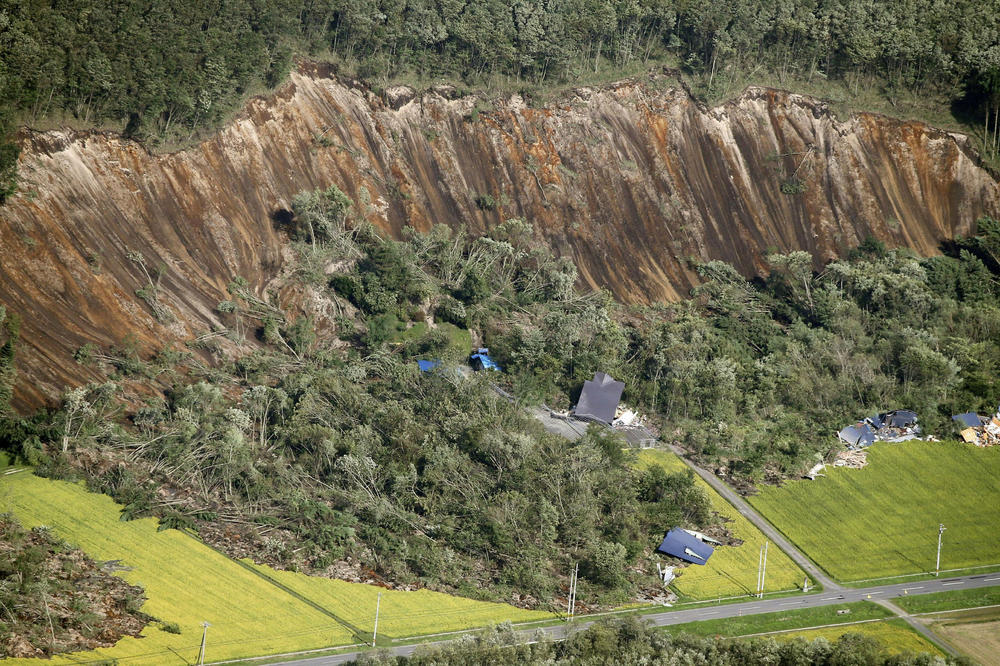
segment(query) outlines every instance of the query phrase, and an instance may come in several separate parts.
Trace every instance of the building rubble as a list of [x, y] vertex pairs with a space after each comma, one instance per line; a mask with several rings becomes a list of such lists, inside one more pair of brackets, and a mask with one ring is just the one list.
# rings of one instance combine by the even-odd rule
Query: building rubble
[[867, 451], [863, 450], [847, 450], [838, 452], [833, 463], [834, 467], [846, 467], [856, 469], [861, 469], [868, 465], [867, 456]]
[[916, 439], [920, 439], [920, 427], [917, 423], [917, 414], [910, 410], [894, 410], [867, 418], [843, 429], [838, 434], [839, 438], [847, 444], [848, 449], [853, 450], [861, 449], [869, 446], [876, 441], [899, 442]]
[[994, 416], [981, 416], [971, 412], [952, 416], [952, 419], [961, 426], [965, 426], [959, 433], [964, 441], [979, 447], [988, 447], [1000, 445], [1000, 407], [997, 412]]

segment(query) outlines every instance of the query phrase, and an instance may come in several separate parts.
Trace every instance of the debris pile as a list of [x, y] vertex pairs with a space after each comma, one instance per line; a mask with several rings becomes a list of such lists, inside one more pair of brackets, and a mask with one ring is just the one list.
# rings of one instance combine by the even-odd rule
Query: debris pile
[[846, 467], [856, 469], [861, 469], [867, 466], [867, 452], [863, 450], [849, 450], [840, 452], [835, 456], [834, 467]]
[[952, 419], [965, 428], [961, 430], [960, 434], [964, 441], [979, 447], [988, 447], [1000, 445], [1000, 407], [993, 417], [981, 416], [971, 412], [952, 416]]
[[920, 428], [917, 424], [917, 414], [910, 410], [895, 410], [870, 417], [844, 428], [838, 434], [851, 450], [860, 449], [869, 446], [876, 441], [899, 442], [920, 438]]
[[615, 411], [615, 416], [612, 422], [612, 428], [622, 433], [628, 443], [639, 448], [648, 448], [653, 446], [657, 437], [656, 431], [647, 424], [647, 420], [645, 416], [630, 408], [624, 403], [620, 403]]

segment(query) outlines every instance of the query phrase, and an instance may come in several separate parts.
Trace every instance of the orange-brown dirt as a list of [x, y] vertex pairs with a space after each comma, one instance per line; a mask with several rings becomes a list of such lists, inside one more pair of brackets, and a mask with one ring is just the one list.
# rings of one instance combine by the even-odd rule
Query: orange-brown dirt
[[[284, 237], [275, 224], [297, 191], [337, 184], [353, 199], [358, 212], [392, 235], [409, 225], [424, 231], [436, 222], [478, 233], [510, 217], [526, 217], [557, 253], [574, 258], [583, 287], [605, 287], [624, 300], [643, 302], [684, 297], [697, 279], [688, 260], [724, 259], [748, 275], [762, 271], [767, 252], [808, 249], [821, 265], [869, 236], [928, 255], [937, 252], [941, 240], [972, 232], [976, 217], [1000, 210], [998, 183], [980, 166], [966, 138], [919, 124], [866, 113], [838, 121], [821, 101], [782, 91], [752, 88], [731, 102], [708, 110], [693, 101], [671, 77], [659, 73], [597, 89], [581, 88], [546, 108], [530, 108], [517, 96], [494, 101], [486, 112], [483, 100], [439, 87], [420, 94], [399, 86], [381, 96], [318, 65], [306, 64], [273, 96], [253, 99], [231, 123], [203, 143], [174, 154], [154, 155], [135, 142], [107, 133], [67, 131], [21, 132], [23, 190], [0, 209], [0, 302], [24, 318], [15, 405], [23, 410], [55, 398], [65, 386], [95, 378], [91, 371], [72, 362], [72, 352], [85, 343], [118, 344], [129, 333], [147, 350], [168, 341], [183, 341], [220, 322], [214, 310], [232, 276], [241, 275], [262, 293], [282, 265]], [[149, 267], [165, 266], [161, 301], [177, 319], [161, 325], [134, 291], [146, 283], [129, 252], [141, 251]], [[806, 185], [802, 194], [782, 194], [781, 187], [793, 174]], [[475, 198], [489, 193], [498, 205], [482, 211]]]

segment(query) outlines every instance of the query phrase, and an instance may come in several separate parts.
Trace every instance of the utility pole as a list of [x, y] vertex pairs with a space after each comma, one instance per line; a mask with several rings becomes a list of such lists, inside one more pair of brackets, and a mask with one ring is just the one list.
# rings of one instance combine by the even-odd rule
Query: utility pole
[[758, 598], [763, 598], [764, 595], [766, 572], [768, 548], [769, 543], [766, 539], [762, 549], [760, 557], [759, 583], [758, 594]]
[[937, 551], [936, 566], [935, 577], [939, 576], [940, 568], [940, 562], [942, 539], [942, 535], [946, 528], [943, 524], [939, 524], [938, 540]]
[[203, 628], [203, 635], [200, 647], [199, 653], [199, 657], [198, 662], [199, 666], [203, 666], [204, 662], [206, 646], [207, 630], [208, 627], [211, 626], [209, 622], [203, 620], [202, 624]]
[[377, 631], [380, 607], [381, 591], [378, 592], [378, 593], [374, 626], [373, 633], [372, 647], [374, 648], [376, 644]]
[[570, 574], [569, 581], [569, 608], [565, 609], [569, 616], [569, 620], [572, 621], [573, 617], [576, 613], [576, 580], [580, 574], [580, 563], [577, 562], [572, 574]]
[[758, 567], [757, 578], [754, 596], [757, 597], [759, 596], [761, 588], [761, 574], [763, 558], [763, 544], [759, 552], [758, 561]]

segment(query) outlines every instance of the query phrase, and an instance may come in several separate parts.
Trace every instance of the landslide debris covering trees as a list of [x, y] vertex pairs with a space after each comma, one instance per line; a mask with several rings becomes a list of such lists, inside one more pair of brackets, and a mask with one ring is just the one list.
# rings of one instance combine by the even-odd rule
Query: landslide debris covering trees
[[112, 645], [124, 635], [137, 636], [151, 618], [138, 611], [145, 600], [142, 589], [101, 570], [99, 566], [79, 551], [58, 540], [44, 526], [25, 531], [10, 515], [0, 513], [0, 657], [47, 657], [59, 652], [83, 650]]
[[[804, 256], [773, 257], [780, 270], [751, 283], [721, 261], [699, 266], [704, 282], [686, 303], [624, 308], [604, 293], [577, 294], [573, 264], [550, 254], [525, 220], [512, 219], [478, 239], [440, 227], [393, 242], [350, 217], [350, 207], [335, 189], [298, 195], [295, 216], [317, 215], [296, 229], [299, 266], [291, 275], [325, 300], [330, 317], [302, 314], [234, 277], [223, 313], [254, 320], [233, 337], [238, 353], [215, 350], [216, 367], [194, 363], [157, 377], [170, 386], [161, 392], [147, 370], [118, 377], [119, 382], [68, 394], [65, 408], [26, 425], [34, 452], [45, 475], [82, 474], [123, 503], [129, 516], [156, 514], [171, 524], [193, 525], [214, 542], [276, 564], [362, 579], [374, 578], [541, 606], [561, 596], [571, 563], [580, 562], [580, 599], [597, 604], [622, 602], [657, 586], [647, 557], [669, 527], [705, 528], [714, 519], [689, 475], [635, 470], [618, 442], [596, 428], [575, 444], [546, 433], [516, 404], [494, 392], [491, 382], [502, 381], [520, 400], [564, 408], [574, 402], [581, 383], [599, 369], [624, 379], [628, 402], [658, 416], [662, 432], [703, 461], [726, 466], [738, 479], [755, 481], [804, 471], [828, 454], [844, 416], [904, 405], [919, 412], [928, 432], [946, 433], [953, 412], [992, 408], [1000, 397], [996, 373], [1000, 320], [987, 221], [979, 237], [957, 241], [947, 255], [924, 259], [871, 242], [817, 274]], [[470, 353], [472, 328], [505, 370], [503, 375], [463, 377], [447, 368]], [[419, 373], [416, 358], [446, 359], [439, 372]]]

